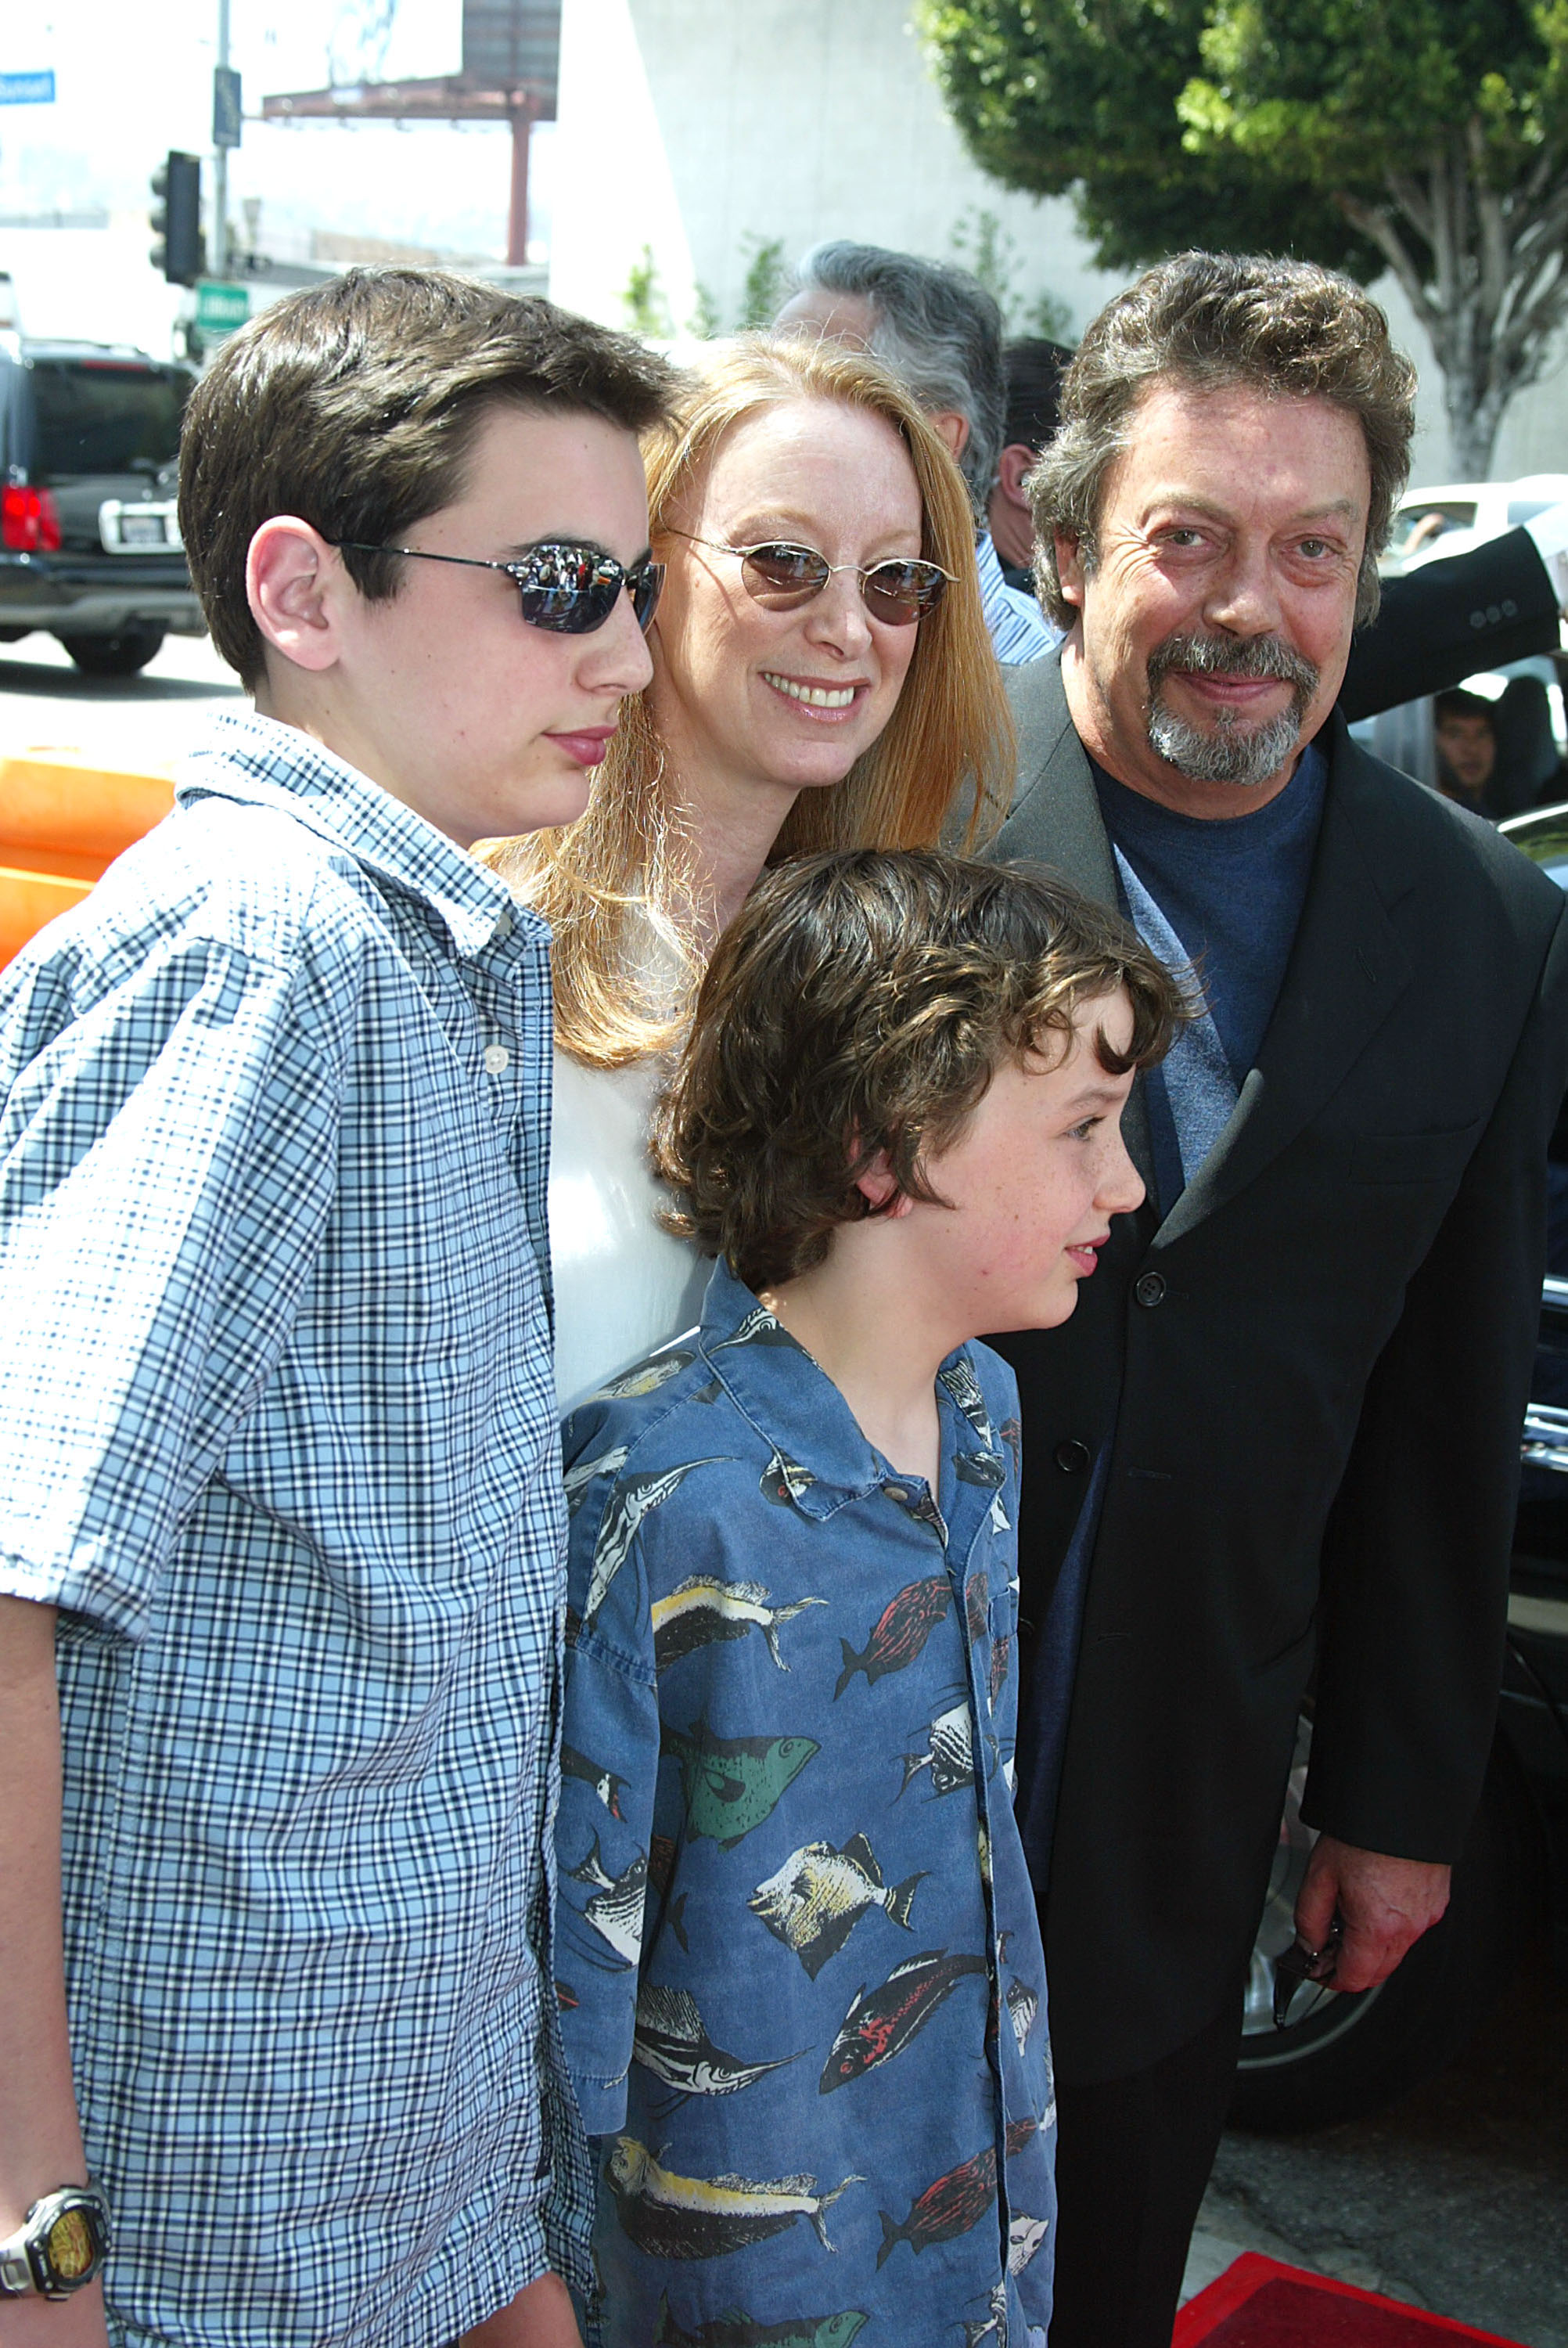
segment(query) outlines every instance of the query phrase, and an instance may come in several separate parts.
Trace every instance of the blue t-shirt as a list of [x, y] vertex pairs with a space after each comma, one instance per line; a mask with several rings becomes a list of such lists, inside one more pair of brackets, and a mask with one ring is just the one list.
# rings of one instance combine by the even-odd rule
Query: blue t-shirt
[[1149, 947], [1171, 968], [1193, 980], [1204, 1008], [1146, 1084], [1160, 1210], [1166, 1214], [1218, 1139], [1254, 1062], [1278, 996], [1305, 900], [1323, 806], [1327, 763], [1317, 745], [1308, 745], [1287, 788], [1259, 808], [1225, 819], [1195, 818], [1173, 810], [1091, 767], [1115, 860], [1123, 907]]

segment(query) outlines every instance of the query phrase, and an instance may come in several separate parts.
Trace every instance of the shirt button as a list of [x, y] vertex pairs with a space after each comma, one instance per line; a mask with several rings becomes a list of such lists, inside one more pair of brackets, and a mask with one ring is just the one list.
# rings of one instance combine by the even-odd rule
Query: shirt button
[[1089, 1463], [1091, 1455], [1088, 1446], [1077, 1437], [1062, 1440], [1056, 1447], [1053, 1456], [1058, 1470], [1068, 1475], [1081, 1474]]
[[883, 1487], [887, 1496], [900, 1502], [905, 1501], [907, 1497], [906, 1488], [900, 1484], [887, 1483]]
[[483, 1062], [486, 1072], [492, 1076], [499, 1076], [509, 1066], [510, 1054], [506, 1046], [496, 1042], [485, 1046], [483, 1054]]
[[1166, 1293], [1166, 1283], [1163, 1274], [1151, 1271], [1141, 1275], [1133, 1286], [1133, 1296], [1138, 1305], [1152, 1310], [1163, 1301]]

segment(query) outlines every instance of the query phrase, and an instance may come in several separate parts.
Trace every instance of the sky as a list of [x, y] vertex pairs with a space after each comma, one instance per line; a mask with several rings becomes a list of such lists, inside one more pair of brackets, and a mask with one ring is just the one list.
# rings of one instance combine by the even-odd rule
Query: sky
[[[212, 68], [217, 57], [218, 0], [0, 0], [0, 73], [56, 72], [56, 104], [0, 107], [0, 220], [47, 211], [145, 210], [149, 175], [169, 148], [210, 151]], [[246, 119], [241, 147], [231, 157], [231, 216], [242, 226], [244, 199], [261, 200], [260, 247], [266, 250], [269, 228], [299, 256], [311, 228], [407, 242], [478, 257], [504, 255], [511, 142], [506, 125], [265, 125]], [[231, 62], [241, 72], [245, 114], [259, 112], [262, 94], [298, 91], [363, 77], [407, 78], [456, 71], [460, 58], [461, 0], [395, 0], [390, 37], [382, 45], [365, 33], [384, 9], [374, 0], [231, 0]], [[535, 131], [530, 187], [533, 240], [548, 238], [551, 131]], [[0, 269], [5, 265], [4, 225], [0, 225]]]

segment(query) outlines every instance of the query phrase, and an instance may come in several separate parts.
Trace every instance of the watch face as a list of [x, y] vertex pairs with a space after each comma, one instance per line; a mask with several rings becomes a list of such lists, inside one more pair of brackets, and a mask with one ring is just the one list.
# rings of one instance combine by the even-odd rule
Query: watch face
[[84, 2211], [72, 2208], [60, 2214], [49, 2227], [41, 2248], [55, 2277], [65, 2285], [87, 2279], [92, 2269], [95, 2254], [95, 2240]]

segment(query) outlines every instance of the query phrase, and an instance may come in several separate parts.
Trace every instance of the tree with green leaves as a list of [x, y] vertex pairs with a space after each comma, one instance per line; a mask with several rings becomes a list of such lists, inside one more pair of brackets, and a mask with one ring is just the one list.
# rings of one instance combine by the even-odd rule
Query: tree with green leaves
[[1387, 268], [1399, 279], [1441, 367], [1454, 458], [1464, 475], [1484, 479], [1509, 401], [1542, 375], [1568, 308], [1568, 0], [924, 0], [922, 25], [948, 106], [977, 161], [1005, 183], [1037, 194], [1071, 192], [1102, 265], [1123, 269], [1193, 245], [1297, 253], [1370, 280]]

